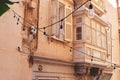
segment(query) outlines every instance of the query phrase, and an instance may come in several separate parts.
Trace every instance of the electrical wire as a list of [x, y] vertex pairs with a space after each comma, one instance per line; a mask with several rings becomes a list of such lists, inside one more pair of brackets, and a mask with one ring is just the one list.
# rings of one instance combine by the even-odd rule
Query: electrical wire
[[[92, 58], [93, 59], [94, 58], [100, 60], [104, 62], [110, 63], [110, 64], [114, 65], [114, 69], [116, 67], [120, 67], [120, 65], [118, 65], [109, 61], [107, 61], [103, 59], [96, 57], [92, 55], [90, 55], [85, 52], [79, 50], [66, 44], [63, 45], [71, 49], [81, 53], [86, 55]], [[20, 24], [25, 26], [26, 28], [27, 25], [22, 23], [22, 22], [19, 21]], [[45, 36], [50, 37], [52, 37], [46, 33]], [[39, 31], [43, 33], [45, 32], [41, 30], [40, 30]]]
[[[63, 45], [71, 49], [81, 53], [93, 58], [100, 60], [104, 62], [110, 63], [111, 64], [115, 66], [113, 67], [117, 67], [120, 68], [120, 65], [118, 65], [109, 61], [107, 61], [103, 59], [96, 57], [92, 55], [90, 55], [85, 52], [79, 50], [70, 46], [66, 44]], [[50, 37], [50, 35], [46, 34], [46, 36]], [[43, 32], [42, 30], [41, 32]]]
[[25, 20], [25, 18], [21, 16], [16, 12], [12, 9], [10, 8], [14, 15], [15, 16], [20, 16], [18, 17], [26, 21], [24, 22], [30, 25], [33, 26], [34, 26], [34, 25]]
[[[90, 1], [92, 0], [88, 0], [86, 1], [78, 7], [75, 9], [73, 11], [63, 18], [61, 20], [57, 21], [56, 22], [49, 25], [45, 26], [45, 28], [51, 27], [56, 24], [62, 21], [63, 21], [70, 16], [79, 9], [89, 1]], [[38, 29], [44, 29], [44, 27], [40, 28]]]
[[[41, 29], [45, 29], [49, 27], [53, 27], [51, 26], [54, 25], [64, 20], [71, 15], [85, 4], [89, 1], [91, 0], [88, 0], [85, 2], [73, 11], [68, 15], [62, 19], [56, 22], [45, 27], [39, 28], [37, 29], [41, 32], [43, 33], [46, 32], [41, 30]], [[68, 45], [64, 44], [66, 46], [73, 50], [77, 51], [90, 57], [101, 60], [102, 61], [115, 65], [113, 66], [116, 67], [120, 68], [120, 65], [113, 63], [109, 61], [104, 60], [100, 58], [90, 55], [84, 52], [74, 48]], [[17, 13], [13, 10], [11, 9], [14, 14], [15, 15], [16, 15], [23, 19], [24, 21], [24, 18], [22, 17]], [[20, 25], [21, 23], [22, 25], [27, 27], [26, 24], [19, 21]], [[27, 23], [33, 26], [33, 25], [26, 21], [26, 23]], [[50, 35], [46, 34], [46, 36], [50, 37]]]

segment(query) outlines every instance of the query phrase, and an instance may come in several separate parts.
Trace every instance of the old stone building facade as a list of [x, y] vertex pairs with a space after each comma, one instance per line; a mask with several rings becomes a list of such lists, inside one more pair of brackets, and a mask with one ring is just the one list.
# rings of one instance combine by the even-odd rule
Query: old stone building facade
[[[0, 18], [0, 27], [1, 27], [0, 31], [1, 35], [0, 42], [0, 80], [120, 80], [120, 72], [119, 67], [120, 61], [119, 28], [119, 24], [117, 7], [114, 7], [112, 3], [108, 0], [92, 0], [91, 2], [86, 0], [19, 0], [20, 2], [19, 4], [15, 4], [9, 7], [13, 10], [10, 10], [2, 16]], [[91, 3], [93, 6], [93, 12], [91, 15], [89, 7]], [[69, 16], [68, 16], [72, 11], [80, 6], [79, 9]], [[60, 21], [57, 24], [56, 21]], [[82, 6], [80, 5], [85, 4]]]

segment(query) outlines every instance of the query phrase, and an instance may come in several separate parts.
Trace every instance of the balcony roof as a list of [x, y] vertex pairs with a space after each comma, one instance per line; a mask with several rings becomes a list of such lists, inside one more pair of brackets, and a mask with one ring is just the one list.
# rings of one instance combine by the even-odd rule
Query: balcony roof
[[[96, 14], [95, 15], [93, 19], [97, 21], [103, 25], [107, 27], [109, 27], [109, 26], [108, 22], [103, 19]], [[77, 15], [83, 14], [87, 15], [89, 10], [87, 7], [84, 6], [82, 7], [78, 10], [76, 12], [74, 15], [74, 16]]]
[[[96, 1], [92, 1], [92, 3], [94, 7], [93, 7], [95, 11], [100, 15], [98, 16], [102, 16], [106, 11], [103, 7], [101, 7], [94, 2]], [[79, 5], [83, 3], [84, 2], [86, 1], [83, 0], [73, 0], [76, 5]], [[89, 2], [84, 5], [86, 6], [90, 5], [89, 4]]]

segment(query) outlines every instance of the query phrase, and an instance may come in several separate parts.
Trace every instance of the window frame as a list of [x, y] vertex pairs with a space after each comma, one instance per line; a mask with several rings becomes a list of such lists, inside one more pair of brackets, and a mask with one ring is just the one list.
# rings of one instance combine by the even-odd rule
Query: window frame
[[[85, 34], [84, 38], [85, 36], [85, 41], [91, 43], [93, 45], [103, 49], [107, 49], [107, 32], [105, 28], [105, 26], [98, 22], [94, 20], [91, 20], [88, 26], [88, 24], [86, 21], [86, 16], [85, 19], [85, 23], [84, 21], [85, 29]], [[88, 41], [86, 37], [88, 36], [86, 36], [87, 34], [87, 30], [86, 29], [88, 28], [89, 26], [89, 29], [91, 30], [91, 34], [90, 38], [91, 36], [91, 41]], [[103, 43], [104, 41], [104, 45]], [[82, 35], [83, 37], [83, 34]], [[103, 38], [104, 38], [104, 39], [103, 40]]]
[[[74, 19], [75, 29], [75, 41], [77, 41], [83, 40], [83, 20], [84, 22], [83, 17], [81, 14], [80, 16], [76, 16]], [[79, 40], [77, 38], [77, 28], [80, 27], [81, 27], [81, 39]], [[81, 18], [81, 21], [79, 22], [76, 21], [80, 19], [78, 18]]]
[[[76, 30], [76, 34], [75, 37], [77, 41], [84, 39], [82, 37], [82, 26], [78, 26], [80, 27], [76, 27], [75, 32]], [[77, 33], [77, 28], [81, 28], [81, 32]], [[79, 33], [81, 38], [79, 39], [77, 39], [77, 36]]]
[[[51, 35], [52, 38], [57, 40], [63, 41], [64, 42], [64, 41], [72, 41], [72, 35], [71, 35], [71, 40], [68, 40], [66, 38], [67, 35], [66, 35], [66, 32], [67, 30], [66, 30], [66, 24], [67, 24], [66, 20], [67, 18], [61, 22], [55, 25], [53, 25], [54, 27], [52, 27], [52, 29], [51, 29], [51, 34], [53, 34]], [[57, 6], [56, 7], [58, 8], [58, 13], [56, 12], [57, 13], [56, 16], [57, 16], [57, 20], [55, 21], [53, 20], [54, 22], [51, 23], [55, 23], [56, 21], [59, 21], [62, 19], [66, 16], [66, 7], [68, 6], [58, 0], [56, 0], [57, 3]], [[70, 23], [71, 24], [71, 34], [74, 34], [72, 33], [74, 31], [72, 30], [72, 22]], [[63, 27], [62, 29], [60, 29], [61, 24]], [[71, 10], [72, 11], [72, 8], [70, 7]], [[63, 9], [60, 9], [60, 8], [63, 8]], [[51, 17], [53, 17], [52, 14]], [[71, 21], [72, 21], [72, 18], [71, 18]], [[51, 0], [54, 1], [54, 0]], [[61, 16], [62, 13], [62, 16]], [[53, 7], [54, 8], [54, 7]], [[52, 9], [51, 10], [52, 10]], [[56, 11], [57, 11], [57, 10]], [[51, 12], [52, 12], [52, 11]], [[62, 12], [61, 12], [62, 11]], [[71, 16], [72, 16], [72, 15]]]

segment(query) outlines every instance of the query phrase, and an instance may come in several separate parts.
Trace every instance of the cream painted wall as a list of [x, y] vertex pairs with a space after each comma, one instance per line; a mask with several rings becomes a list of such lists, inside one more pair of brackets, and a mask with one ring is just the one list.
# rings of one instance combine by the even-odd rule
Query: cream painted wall
[[[31, 80], [32, 78], [31, 72], [31, 68], [29, 68], [29, 67], [27, 59], [27, 55], [25, 54], [23, 54], [17, 51], [18, 44], [19, 45], [21, 45], [21, 25], [16, 25], [17, 20], [13, 18], [13, 14], [11, 10], [10, 10], [4, 14], [4, 15], [0, 17], [0, 80]], [[22, 16], [23, 16], [23, 14], [24, 6], [18, 5], [20, 4], [15, 4], [11, 6], [13, 10], [14, 10]]]
[[[120, 47], [119, 42], [119, 35], [118, 30], [119, 26], [118, 21], [117, 8], [116, 8], [113, 6], [112, 5], [110, 2], [107, 1], [109, 0], [105, 0], [106, 13], [103, 17], [104, 19], [110, 23], [111, 23], [112, 27], [112, 62], [118, 64], [120, 64], [120, 54], [119, 54], [120, 52], [119, 48], [120, 50], [119, 45]], [[119, 80], [120, 78], [119, 69], [117, 69], [113, 71], [113, 75], [112, 80]]]
[[[0, 18], [0, 80], [30, 80], [32, 79], [31, 68], [30, 69], [27, 60], [27, 56], [26, 54], [22, 54], [17, 51], [17, 46], [20, 45], [21, 45], [21, 25], [17, 26], [16, 24], [16, 20], [13, 17], [13, 13], [10, 11], [9, 11], [6, 13], [1, 17]], [[38, 51], [37, 49], [36, 54], [39, 54], [40, 56], [52, 58], [59, 59], [63, 60], [70, 61], [72, 60], [72, 56], [70, 52], [68, 51], [71, 50], [67, 47], [63, 45], [67, 43], [63, 43], [58, 41], [53, 40], [53, 42], [49, 41], [48, 40], [44, 35], [43, 37], [43, 33], [39, 32], [38, 47]], [[107, 0], [105, 0], [105, 3], [107, 12], [103, 18], [110, 22], [112, 24], [112, 28], [113, 48], [112, 46], [113, 54], [113, 58], [112, 56], [113, 62], [114, 62], [118, 64], [120, 63], [119, 60], [120, 57], [119, 52], [119, 44], [118, 30], [117, 13], [117, 9], [116, 9], [113, 7], [111, 5]], [[39, 25], [41, 27], [45, 26], [49, 24], [49, 17], [50, 19], [49, 13], [50, 15], [49, 8], [49, 0], [40, 0], [40, 6], [41, 4], [40, 11], [40, 15], [39, 20], [40, 18]], [[20, 13], [23, 17], [23, 7], [15, 4], [15, 5], [12, 6], [12, 10], [13, 9], [18, 13]], [[112, 78], [114, 78], [111, 80], [119, 80], [120, 78], [118, 73], [118, 69], [112, 72], [114, 73]], [[69, 45], [71, 45], [70, 43]]]
[[[49, 41], [48, 38], [44, 36], [42, 32], [39, 31], [38, 38], [39, 36], [38, 43], [38, 49], [36, 53], [40, 55], [41, 56], [50, 58], [59, 59], [63, 60], [70, 61], [72, 60], [72, 56], [70, 52], [70, 48], [69, 48], [65, 46], [64, 47], [64, 43], [66, 45], [70, 45], [72, 44], [62, 42], [55, 40], [54, 39], [52, 43], [50, 39]], [[48, 25], [49, 23], [50, 25], [50, 7], [49, 3], [50, 5], [50, 0], [41, 0], [40, 3], [40, 7], [39, 14], [40, 12], [39, 17], [40, 15], [39, 20], [40, 18], [39, 23], [39, 27], [43, 27]], [[49, 29], [51, 29], [49, 28], [47, 29], [45, 30], [47, 31]]]

